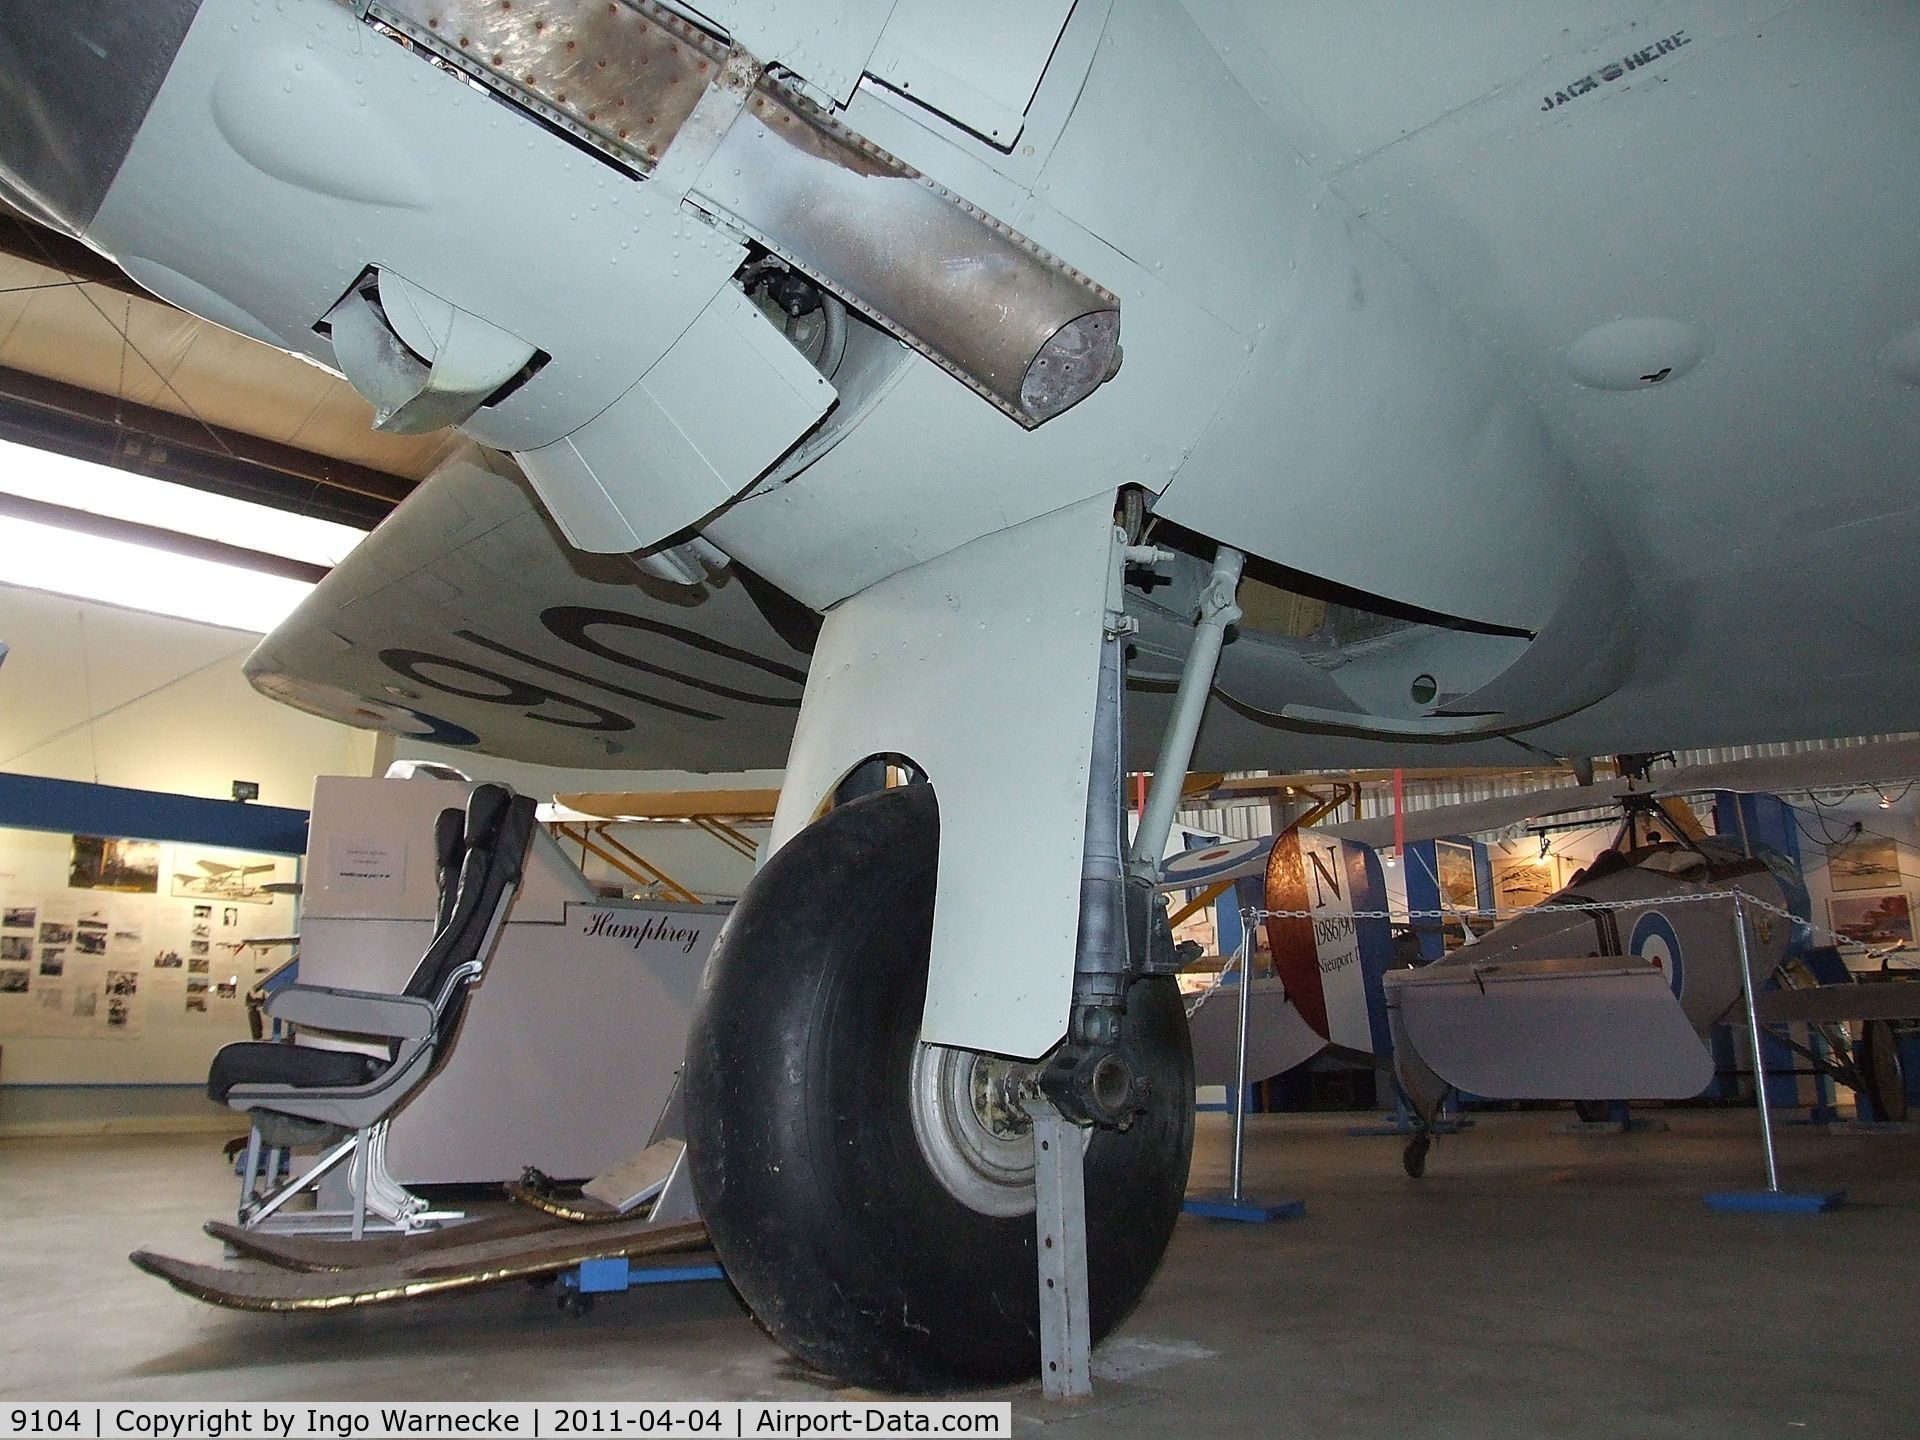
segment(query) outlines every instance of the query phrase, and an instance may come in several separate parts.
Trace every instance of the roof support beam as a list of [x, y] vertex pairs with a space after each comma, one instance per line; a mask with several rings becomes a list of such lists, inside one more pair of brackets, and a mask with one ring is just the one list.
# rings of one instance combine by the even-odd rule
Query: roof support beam
[[368, 527], [385, 517], [416, 485], [408, 478], [197, 420], [0, 365], [0, 438], [221, 494]]

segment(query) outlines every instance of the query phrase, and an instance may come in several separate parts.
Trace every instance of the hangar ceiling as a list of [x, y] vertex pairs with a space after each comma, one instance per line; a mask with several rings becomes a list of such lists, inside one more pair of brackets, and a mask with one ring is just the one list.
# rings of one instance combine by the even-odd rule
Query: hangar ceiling
[[368, 527], [378, 522], [446, 454], [449, 435], [393, 436], [373, 431], [371, 407], [341, 379], [306, 362], [187, 314], [147, 294], [107, 260], [80, 244], [0, 206], [0, 437], [287, 509]]

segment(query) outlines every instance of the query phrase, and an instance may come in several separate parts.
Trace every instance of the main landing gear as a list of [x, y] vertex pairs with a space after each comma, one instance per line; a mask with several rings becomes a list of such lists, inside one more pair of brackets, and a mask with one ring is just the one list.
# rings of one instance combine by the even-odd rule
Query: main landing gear
[[[919, 1042], [932, 923], [939, 826], [934, 788], [916, 783], [838, 806], [776, 853], [748, 888], [712, 958], [693, 1028], [687, 1070], [690, 1157], [700, 1210], [731, 1279], [763, 1325], [803, 1361], [857, 1384], [911, 1392], [1007, 1382], [1033, 1376], [1040, 1356], [1033, 1142], [1022, 1100], [1035, 1085], [1034, 1066]], [[1180, 998], [1171, 977], [1134, 980], [1125, 998], [1123, 1047], [1140, 1068], [1145, 1108], [1125, 1127], [1093, 1130], [1084, 1161], [1090, 1335], [1095, 1342], [1129, 1313], [1155, 1271], [1180, 1210], [1192, 1140], [1192, 1058]]]

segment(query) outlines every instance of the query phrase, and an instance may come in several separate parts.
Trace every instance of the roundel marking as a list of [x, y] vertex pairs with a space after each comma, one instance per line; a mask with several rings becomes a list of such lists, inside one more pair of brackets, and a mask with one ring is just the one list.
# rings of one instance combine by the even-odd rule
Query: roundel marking
[[1265, 842], [1257, 840], [1227, 842], [1181, 852], [1167, 858], [1162, 867], [1162, 882], [1190, 887], [1210, 880], [1214, 875], [1244, 862], [1259, 852]]
[[1684, 962], [1680, 940], [1673, 926], [1664, 914], [1655, 909], [1641, 914], [1635, 921], [1628, 944], [1629, 953], [1657, 963], [1665, 974], [1676, 997], [1682, 996], [1684, 982]]

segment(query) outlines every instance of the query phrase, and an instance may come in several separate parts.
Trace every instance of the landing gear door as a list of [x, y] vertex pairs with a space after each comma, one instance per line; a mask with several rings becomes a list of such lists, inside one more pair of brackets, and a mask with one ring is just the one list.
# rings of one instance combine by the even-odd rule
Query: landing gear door
[[905, 755], [928, 775], [937, 796], [940, 851], [923, 1041], [1035, 1059], [1053, 1047], [1065, 1032], [1071, 1000], [1096, 692], [1114, 540], [1111, 497], [1103, 495], [984, 538], [877, 584], [829, 612], [817, 645], [767, 854], [797, 834], [850, 769], [871, 755]]

